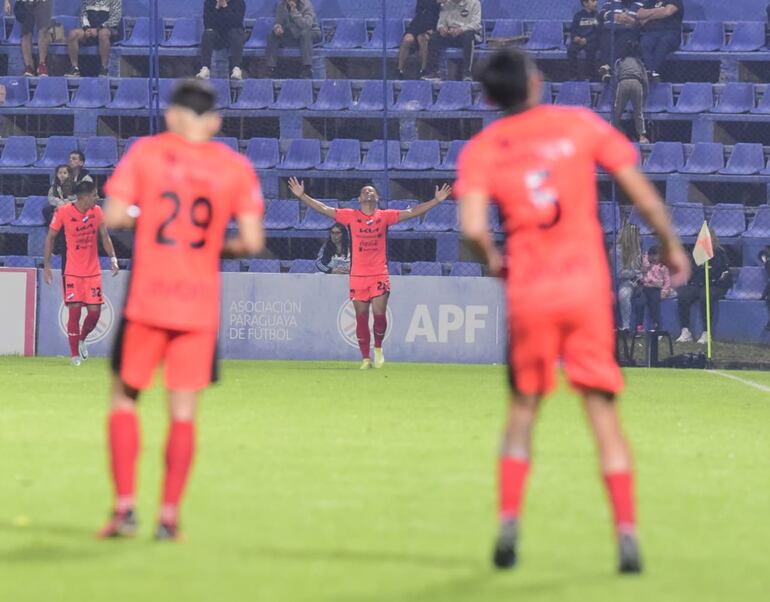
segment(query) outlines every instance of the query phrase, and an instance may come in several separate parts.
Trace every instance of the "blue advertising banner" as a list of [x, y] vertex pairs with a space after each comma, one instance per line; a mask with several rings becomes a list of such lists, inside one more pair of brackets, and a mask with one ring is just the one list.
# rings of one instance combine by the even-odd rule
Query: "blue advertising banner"
[[[222, 273], [222, 316], [219, 339], [221, 358], [237, 359], [355, 360], [359, 358], [353, 306], [348, 299], [348, 278], [332, 275]], [[494, 363], [503, 361], [507, 339], [502, 288], [498, 281], [488, 278], [394, 277], [388, 311], [388, 327], [384, 347], [387, 359], [395, 361], [470, 363]], [[67, 355], [66, 329], [67, 313], [62, 300], [60, 279], [56, 273], [53, 286], [40, 283], [40, 302], [38, 352], [42, 355]], [[115, 278], [103, 272], [105, 303], [99, 324], [88, 340], [90, 352], [96, 355], [109, 355], [129, 275], [122, 272]]]

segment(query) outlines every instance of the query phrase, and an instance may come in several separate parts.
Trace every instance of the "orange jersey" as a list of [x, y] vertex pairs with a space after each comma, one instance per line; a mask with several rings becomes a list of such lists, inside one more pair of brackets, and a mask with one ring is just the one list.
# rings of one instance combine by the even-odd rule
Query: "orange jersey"
[[586, 109], [551, 106], [540, 106], [525, 112], [499, 120], [474, 137], [464, 148], [459, 159], [455, 191], [458, 196], [476, 193], [488, 196], [497, 204], [507, 237], [506, 256], [508, 270], [507, 295], [512, 313], [533, 311], [551, 313], [596, 303], [609, 305], [611, 285], [598, 209], [595, 170], [598, 164], [612, 174], [639, 161], [636, 149], [621, 133], [592, 112]]
[[63, 273], [70, 276], [87, 277], [101, 275], [101, 270], [98, 255], [98, 235], [100, 226], [104, 223], [103, 213], [100, 207], [96, 206], [84, 212], [80, 211], [73, 202], [60, 207], [55, 213], [50, 224], [50, 229], [57, 232], [63, 229], [65, 237], [67, 250], [63, 269]]
[[387, 259], [387, 228], [399, 222], [399, 210], [384, 210], [376, 209], [373, 214], [367, 215], [356, 209], [337, 209], [335, 213], [335, 221], [349, 227], [351, 235], [351, 276], [379, 276], [388, 274]]
[[252, 167], [244, 157], [219, 142], [195, 144], [169, 132], [138, 140], [120, 162], [104, 189], [116, 201], [138, 206], [131, 278], [124, 315], [132, 321], [179, 331], [217, 330], [219, 321], [220, 287], [219, 262], [228, 223], [235, 216], [246, 214], [262, 215], [264, 205], [258, 179]]

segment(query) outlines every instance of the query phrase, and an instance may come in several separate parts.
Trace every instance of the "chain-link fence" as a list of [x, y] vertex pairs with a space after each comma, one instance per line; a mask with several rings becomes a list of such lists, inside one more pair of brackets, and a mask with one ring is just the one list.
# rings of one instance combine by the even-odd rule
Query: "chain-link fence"
[[[69, 200], [72, 182], [87, 173], [101, 185], [135, 137], [162, 130], [162, 111], [175, 77], [207, 76], [217, 90], [224, 120], [220, 139], [248, 157], [260, 175], [267, 202], [268, 251], [262, 260], [224, 263], [223, 270], [318, 271], [319, 250], [329, 241], [332, 223], [291, 198], [286, 180], [292, 175], [304, 180], [309, 194], [335, 207], [356, 206], [360, 188], [371, 183], [378, 189], [381, 207], [404, 209], [431, 199], [437, 186], [453, 180], [458, 154], [465, 141], [500, 115], [483, 100], [478, 83], [472, 80], [480, 61], [496, 47], [515, 44], [532, 52], [545, 78], [543, 102], [587, 106], [618, 125], [639, 144], [643, 168], [668, 202], [676, 227], [686, 244], [692, 246], [704, 222], [712, 228], [717, 255], [710, 265], [714, 358], [737, 364], [762, 365], [765, 355], [765, 272], [760, 253], [770, 241], [765, 140], [770, 136], [770, 94], [765, 95], [768, 59], [764, 5], [758, 0], [729, 5], [714, 0], [581, 2], [570, 0], [536, 3], [514, 0], [482, 0], [480, 23], [473, 25], [473, 0], [459, 2], [458, 15], [468, 23], [470, 35], [427, 37], [443, 7], [413, 0], [246, 0], [241, 33], [222, 29], [217, 13], [228, 10], [237, 16], [239, 1], [123, 0], [121, 15], [81, 13], [79, 0], [55, 0], [46, 37], [41, 36], [34, 18], [14, 10], [0, 21], [0, 174], [0, 261], [6, 265], [40, 265], [47, 221], [55, 204]], [[686, 290], [670, 291], [647, 275], [654, 239], [607, 174], [599, 174], [600, 211], [618, 299], [619, 356], [626, 362], [668, 362], [668, 339], [673, 339], [674, 352], [695, 354], [675, 361], [698, 363], [704, 326], [704, 276], [700, 270]], [[455, 204], [452, 198], [421, 218], [400, 223], [389, 232], [390, 270], [396, 274], [474, 276], [485, 274], [460, 238]], [[130, 264], [131, 237], [119, 232], [114, 238], [121, 263]], [[285, 11], [306, 15], [308, 5], [315, 9], [304, 31]], [[502, 243], [502, 226], [493, 212], [490, 225]], [[21, 41], [34, 41], [32, 56], [26, 56]], [[276, 29], [276, 6], [285, 13]]]

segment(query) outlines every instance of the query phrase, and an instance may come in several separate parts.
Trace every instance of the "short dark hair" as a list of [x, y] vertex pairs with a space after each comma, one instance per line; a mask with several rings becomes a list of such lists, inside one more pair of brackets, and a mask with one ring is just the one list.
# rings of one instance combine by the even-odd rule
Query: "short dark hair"
[[96, 187], [95, 183], [91, 180], [82, 180], [76, 184], [74, 188], [74, 193], [78, 196], [90, 194], [96, 191]]
[[170, 105], [189, 109], [200, 115], [213, 111], [216, 103], [216, 92], [210, 84], [199, 80], [187, 79], [178, 83], [173, 90], [170, 100]]
[[485, 65], [480, 78], [485, 94], [487, 98], [507, 111], [514, 111], [523, 107], [529, 95], [529, 79], [536, 69], [534, 62], [526, 53], [519, 49], [511, 48], [501, 50], [492, 55]]
[[83, 152], [79, 150], [74, 150], [70, 151], [69, 156], [73, 155], [77, 155], [84, 164], [85, 162], [85, 156]]

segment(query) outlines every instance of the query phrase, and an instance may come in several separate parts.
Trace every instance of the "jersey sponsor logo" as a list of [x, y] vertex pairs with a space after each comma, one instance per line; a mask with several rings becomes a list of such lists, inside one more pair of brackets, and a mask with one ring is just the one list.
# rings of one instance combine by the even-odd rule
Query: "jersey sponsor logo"
[[[338, 332], [343, 340], [349, 345], [354, 348], [358, 349], [358, 342], [356, 334], [356, 318], [354, 306], [352, 301], [348, 300], [343, 303], [338, 312], [337, 321]], [[388, 324], [384, 340], [387, 340], [392, 332], [393, 315], [389, 306], [386, 313]], [[370, 314], [369, 326], [370, 330], [373, 328], [373, 314]]]
[[[112, 329], [115, 318], [115, 314], [113, 306], [109, 298], [105, 295], [101, 295], [104, 302], [101, 306], [101, 312], [99, 320], [95, 328], [87, 337], [86, 342], [90, 344], [100, 341], [106, 337]], [[58, 321], [61, 332], [66, 336], [67, 334], [68, 309], [65, 303], [60, 303]], [[74, 296], [69, 293], [68, 298]]]

